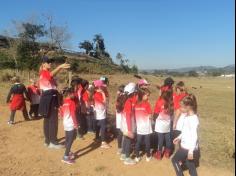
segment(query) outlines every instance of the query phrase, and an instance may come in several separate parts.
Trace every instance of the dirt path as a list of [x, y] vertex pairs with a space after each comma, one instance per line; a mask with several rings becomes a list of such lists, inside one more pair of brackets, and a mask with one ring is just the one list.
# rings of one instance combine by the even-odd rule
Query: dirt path
[[[175, 175], [170, 161], [165, 159], [160, 162], [153, 160], [149, 163], [144, 160], [134, 166], [124, 166], [116, 153], [116, 141], [111, 142], [112, 148], [107, 150], [101, 149], [92, 142], [93, 135], [89, 134], [85, 136], [85, 140], [76, 140], [73, 146], [73, 151], [79, 151], [79, 157], [76, 161], [76, 165], [66, 165], [61, 162], [64, 150], [52, 150], [45, 147], [43, 145], [42, 120], [26, 122], [18, 122], [24, 118], [18, 113], [16, 117], [17, 124], [11, 127], [7, 125], [8, 110], [6, 106], [1, 108], [0, 127], [0, 139], [1, 143], [0, 152], [0, 176], [15, 176], [13, 175], [21, 176], [142, 176], [170, 176]], [[233, 171], [222, 170], [215, 168], [203, 166], [203, 163], [198, 170], [200, 176], [229, 176], [233, 175]], [[59, 138], [64, 136], [61, 123], [60, 121], [59, 130]]]

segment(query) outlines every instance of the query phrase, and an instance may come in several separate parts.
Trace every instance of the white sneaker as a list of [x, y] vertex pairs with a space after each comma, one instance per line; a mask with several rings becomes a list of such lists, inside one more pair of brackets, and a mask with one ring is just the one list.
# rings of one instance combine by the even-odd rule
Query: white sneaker
[[136, 161], [130, 158], [126, 158], [124, 162], [125, 165], [135, 165], [136, 163]]
[[101, 148], [105, 149], [109, 149], [110, 147], [106, 142], [102, 142], [101, 147]]
[[122, 153], [122, 149], [120, 147], [117, 152], [117, 155], [121, 155]]
[[124, 161], [126, 159], [126, 155], [125, 154], [121, 154], [120, 159], [122, 161]]
[[48, 146], [48, 148], [55, 149], [61, 149], [65, 147], [63, 145], [50, 143]]
[[8, 121], [8, 125], [12, 126], [13, 124], [14, 126], [14, 122], [12, 121]]
[[149, 162], [151, 161], [152, 157], [150, 156], [151, 157], [146, 157], [146, 161]]
[[141, 158], [139, 157], [135, 157], [135, 160], [137, 163], [141, 161]]

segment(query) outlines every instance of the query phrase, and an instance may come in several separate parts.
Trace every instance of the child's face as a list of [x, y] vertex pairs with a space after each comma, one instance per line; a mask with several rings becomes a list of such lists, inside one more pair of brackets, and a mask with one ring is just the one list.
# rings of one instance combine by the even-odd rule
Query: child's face
[[51, 63], [44, 63], [43, 67], [44, 65], [44, 68], [49, 69], [51, 68]]
[[150, 94], [145, 94], [142, 99], [143, 101], [147, 101], [149, 98]]
[[182, 104], [184, 103], [181, 103], [181, 104], [181, 108], [180, 109], [182, 113], [187, 113], [188, 111], [188, 107]]
[[179, 93], [183, 92], [184, 88], [185, 87], [178, 87], [177, 90], [178, 94]]

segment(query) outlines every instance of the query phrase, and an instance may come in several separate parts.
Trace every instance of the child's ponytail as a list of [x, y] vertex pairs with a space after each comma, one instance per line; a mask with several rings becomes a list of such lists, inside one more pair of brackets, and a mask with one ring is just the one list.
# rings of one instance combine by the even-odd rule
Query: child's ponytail
[[116, 103], [116, 109], [118, 113], [121, 113], [123, 111], [124, 107], [124, 105], [127, 99], [129, 98], [128, 93], [120, 93], [122, 94], [118, 95]]
[[190, 106], [194, 112], [195, 113], [197, 113], [197, 107], [198, 109], [197, 104], [197, 100], [195, 95], [191, 94], [190, 94], [184, 98], [183, 101], [182, 101], [185, 106]]

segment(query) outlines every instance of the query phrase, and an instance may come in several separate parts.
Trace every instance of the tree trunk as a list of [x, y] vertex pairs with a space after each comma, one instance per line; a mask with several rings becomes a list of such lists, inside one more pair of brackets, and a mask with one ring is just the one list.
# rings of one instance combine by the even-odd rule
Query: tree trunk
[[68, 74], [69, 78], [68, 87], [70, 87], [70, 84], [72, 80], [72, 71], [69, 71]]

